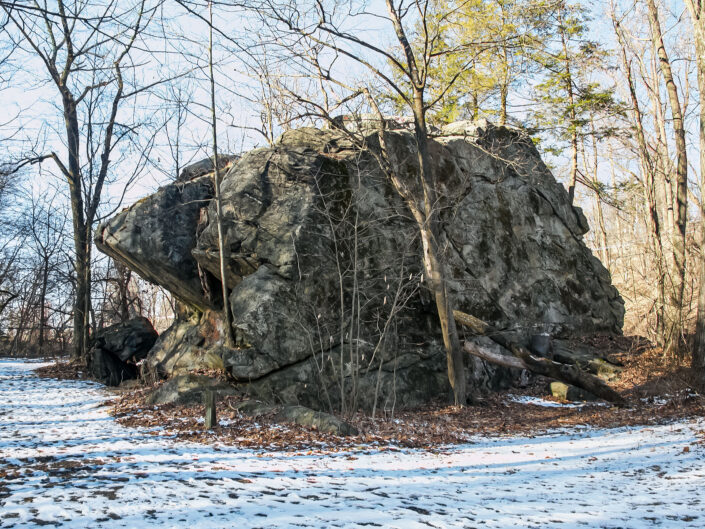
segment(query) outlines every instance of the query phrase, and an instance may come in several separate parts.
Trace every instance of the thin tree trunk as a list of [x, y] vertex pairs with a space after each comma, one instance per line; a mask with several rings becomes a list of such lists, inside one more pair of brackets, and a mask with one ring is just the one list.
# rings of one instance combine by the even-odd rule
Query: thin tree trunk
[[[645, 80], [645, 85], [652, 87], [648, 91], [652, 101], [653, 111], [654, 127], [657, 140], [657, 147], [654, 154], [654, 167], [657, 193], [656, 198], [662, 228], [662, 244], [665, 250], [672, 249], [670, 238], [674, 231], [675, 222], [674, 209], [674, 195], [675, 183], [673, 179], [673, 169], [670, 157], [666, 122], [661, 95], [657, 54], [658, 49], [652, 40], [653, 49], [650, 79]], [[642, 69], [642, 76], [646, 79], [646, 68], [641, 59], [638, 59]]]
[[86, 298], [90, 289], [86, 282], [88, 262], [86, 235], [86, 225], [84, 216], [83, 193], [81, 182], [81, 170], [79, 160], [79, 145], [80, 139], [76, 104], [68, 91], [64, 90], [62, 99], [63, 105], [68, 147], [68, 174], [66, 175], [69, 185], [72, 214], [75, 257], [74, 269], [76, 278], [76, 288], [73, 309], [74, 331], [73, 340], [73, 359], [85, 362], [87, 353], [85, 336], [87, 332], [86, 323], [87, 316], [86, 311]]
[[429, 285], [434, 293], [445, 348], [447, 355], [447, 367], [449, 380], [454, 391], [455, 405], [464, 405], [466, 401], [466, 385], [464, 367], [464, 357], [453, 314], [453, 308], [447, 292], [446, 271], [441, 258], [438, 245], [440, 230], [440, 223], [432, 161], [429, 150], [422, 94], [417, 92], [414, 99], [415, 126], [418, 149], [418, 159], [424, 196], [425, 222], [419, 225], [423, 247], [423, 261]]
[[507, 119], [507, 110], [508, 92], [508, 88], [506, 78], [500, 86], [500, 108], [499, 125], [506, 125]]
[[595, 190], [594, 195], [594, 199], [600, 237], [600, 255], [604, 266], [610, 271], [610, 257], [608, 245], [608, 239], [603, 210], [602, 203], [599, 193]]
[[[92, 333], [91, 325], [92, 303], [92, 275], [91, 260], [92, 256], [91, 247], [91, 229], [92, 223], [86, 223], [84, 237], [85, 245], [84, 286], [83, 303], [83, 323], [81, 341], [82, 339], [82, 349], [84, 361], [89, 367], [92, 359], [89, 357], [90, 343]], [[95, 317], [92, 322], [95, 326]]]
[[563, 7], [559, 7], [559, 30], [561, 34], [561, 39], [563, 51], [563, 58], [565, 70], [565, 87], [570, 107], [571, 149], [571, 166], [568, 189], [569, 201], [571, 205], [574, 203], [576, 184], [577, 184], [578, 164], [578, 136], [576, 119], [575, 98], [571, 69], [571, 60], [566, 37], [566, 31], [563, 25]]
[[699, 290], [696, 325], [692, 356], [692, 367], [697, 370], [701, 378], [705, 377], [705, 25], [705, 1], [686, 0], [686, 4], [689, 10], [694, 30], [698, 86], [700, 101], [699, 145], [700, 155], [701, 223], [701, 232], [702, 236], [699, 278]]
[[217, 124], [215, 100], [215, 86], [213, 64], [213, 3], [209, 0], [209, 65], [211, 106], [212, 134], [213, 147], [214, 183], [216, 206], [216, 219], [217, 225], [221, 281], [223, 301], [223, 313], [225, 318], [226, 344], [230, 347], [234, 347], [234, 334], [232, 318], [229, 302], [229, 296], [226, 271], [226, 262], [221, 191], [221, 178], [218, 160], [217, 131]]
[[667, 353], [676, 354], [680, 349], [683, 332], [682, 314], [685, 279], [687, 208], [687, 151], [684, 126], [679, 96], [662, 36], [658, 11], [654, 0], [647, 0], [650, 25], [668, 95], [669, 104], [673, 121], [677, 161], [676, 170], [676, 191], [675, 195], [676, 206], [673, 239], [672, 263], [673, 271], [671, 279], [672, 287], [669, 292], [668, 317], [664, 346]]
[[[447, 274], [438, 245], [440, 232], [439, 215], [432, 161], [429, 149], [424, 98], [427, 71], [423, 65], [419, 68], [411, 45], [404, 31], [399, 14], [395, 7], [393, 0], [386, 0], [389, 15], [406, 58], [412, 89], [413, 100], [411, 104], [414, 120], [415, 135], [418, 149], [419, 177], [423, 192], [422, 212], [414, 197], [403, 191], [404, 185], [399, 178], [393, 178], [394, 185], [410, 206], [419, 227], [423, 248], [423, 262], [429, 285], [434, 294], [447, 358], [448, 377], [454, 393], [455, 404], [461, 406], [466, 404], [466, 387], [464, 363], [464, 356], [456, 328], [451, 302], [447, 290]], [[383, 130], [379, 137], [384, 141]]]
[[[510, 73], [509, 56], [508, 50], [506, 45], [502, 45], [503, 75], [500, 85], [500, 108], [499, 125], [506, 125], [507, 119], [507, 111]], [[505, 6], [503, 2], [499, 2], [499, 7], [501, 12], [502, 22], [502, 27], [505, 27], [506, 21]]]
[[42, 266], [42, 283], [40, 293], [39, 308], [40, 312], [39, 325], [38, 348], [40, 356], [43, 352], [45, 338], [46, 318], [46, 296], [48, 283], [49, 267], [49, 260], [48, 256], [44, 256]]
[[115, 261], [115, 268], [117, 276], [118, 290], [118, 303], [119, 307], [120, 321], [124, 322], [130, 319], [130, 314], [129, 285], [131, 277], [131, 270], [124, 265]]
[[[590, 119], [591, 131], [593, 162], [593, 176], [594, 198], [599, 231], [600, 233], [600, 252], [603, 264], [611, 272], [610, 257], [610, 253], [608, 245], [608, 238], [602, 202], [602, 198], [599, 189], [599, 181], [598, 176], [599, 164], [598, 151], [597, 132], [595, 126], [594, 119]], [[584, 165], [587, 167], [586, 160]]]

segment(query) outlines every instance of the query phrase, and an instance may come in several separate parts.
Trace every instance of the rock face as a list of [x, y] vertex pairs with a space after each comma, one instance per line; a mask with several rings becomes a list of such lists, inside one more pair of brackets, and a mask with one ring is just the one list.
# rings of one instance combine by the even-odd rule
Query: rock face
[[[259, 399], [318, 408], [361, 407], [393, 408], [449, 397], [438, 319], [420, 270], [420, 247], [413, 219], [369, 153], [356, 150], [340, 131], [307, 128], [286, 132], [274, 147], [247, 152], [232, 165], [222, 180], [228, 285], [238, 348], [224, 348], [222, 322], [214, 311], [220, 298], [217, 229], [209, 176], [168, 185], [101, 225], [95, 237], [99, 248], [172, 292], [184, 304], [174, 325], [162, 335], [145, 362], [149, 371], [164, 376], [205, 368], [221, 368]], [[620, 332], [624, 310], [618, 292], [611, 286], [609, 274], [581, 241], [588, 228], [581, 211], [570, 206], [566, 192], [542, 162], [530, 139], [519, 131], [482, 122], [462, 122], [447, 126], [431, 145], [439, 191], [442, 225], [441, 242], [451, 276], [449, 288], [456, 307], [511, 333], [523, 343], [538, 332], [566, 338], [593, 332]], [[414, 135], [402, 129], [387, 131], [386, 140], [394, 167], [413, 184], [417, 169]], [[507, 381], [507, 372], [468, 358], [468, 377], [472, 388], [494, 387]], [[366, 138], [375, 150], [376, 135]]]
[[137, 378], [138, 371], [136, 363], [145, 358], [153, 346], [158, 336], [148, 319], [139, 317], [98, 330], [90, 352], [91, 368], [94, 378], [107, 385], [116, 386], [124, 381]]
[[[210, 174], [214, 172], [213, 158], [207, 158], [187, 166], [180, 172], [177, 178], [177, 182], [186, 182], [202, 176]], [[226, 169], [239, 158], [235, 155], [221, 155], [218, 156], [218, 169], [222, 171]]]
[[211, 179], [206, 176], [186, 182], [181, 182], [163, 187], [158, 192], [139, 201], [106, 223], [101, 224], [97, 229], [96, 242], [100, 250], [126, 265], [146, 279], [164, 287], [184, 302], [204, 310], [214, 305], [204, 294], [196, 263], [191, 254], [197, 240], [197, 232], [202, 208], [206, 207], [212, 197], [213, 189]]

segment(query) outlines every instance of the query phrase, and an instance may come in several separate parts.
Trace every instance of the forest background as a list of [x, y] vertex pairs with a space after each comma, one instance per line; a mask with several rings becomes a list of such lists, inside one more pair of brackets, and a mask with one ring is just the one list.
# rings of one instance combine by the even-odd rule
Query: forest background
[[[675, 362], [705, 368], [705, 259], [701, 249], [705, 238], [705, 5], [702, 0], [645, 0], [592, 2], [560, 0], [290, 1], [203, 2], [181, 0], [0, 2], [0, 337], [3, 354], [86, 354], [90, 337], [98, 328], [142, 314], [160, 331], [170, 324], [175, 308], [171, 296], [93, 249], [91, 234], [101, 220], [175, 178], [186, 165], [221, 152], [234, 154], [274, 142], [282, 131], [304, 125], [324, 126], [335, 115], [409, 115], [405, 102], [415, 85], [399, 72], [410, 70], [408, 57], [421, 57], [429, 128], [457, 120], [486, 118], [496, 123], [526, 128], [559, 181], [564, 183], [574, 204], [584, 210], [592, 227], [585, 240], [608, 270], [626, 303], [625, 333], [647, 336]], [[402, 24], [410, 50], [405, 50], [393, 20]]]

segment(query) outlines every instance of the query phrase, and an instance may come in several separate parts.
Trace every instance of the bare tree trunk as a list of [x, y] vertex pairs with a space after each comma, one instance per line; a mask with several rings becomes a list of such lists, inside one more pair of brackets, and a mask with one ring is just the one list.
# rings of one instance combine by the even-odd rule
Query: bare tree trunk
[[[592, 174], [594, 197], [597, 218], [600, 237], [600, 253], [603, 264], [611, 273], [610, 254], [608, 243], [608, 238], [601, 196], [598, 175], [599, 167], [598, 148], [597, 133], [594, 120], [593, 118], [590, 123], [591, 127], [592, 152], [593, 158], [592, 162], [593, 168]], [[588, 167], [586, 161], [584, 166]]]
[[599, 193], [595, 190], [594, 195], [594, 199], [600, 237], [600, 253], [601, 259], [605, 267], [610, 271], [610, 255], [608, 245], [608, 239], [601, 198]]
[[440, 223], [437, 198], [435, 188], [432, 162], [428, 146], [428, 140], [422, 94], [417, 92], [414, 99], [415, 128], [418, 147], [418, 157], [424, 196], [425, 223], [419, 224], [423, 246], [423, 261], [430, 288], [434, 293], [444, 344], [447, 354], [447, 367], [449, 379], [454, 391], [456, 405], [464, 405], [466, 398], [466, 387], [463, 352], [453, 316], [453, 309], [448, 295], [446, 279], [447, 272], [439, 254], [438, 244], [440, 232]]
[[571, 205], [574, 203], [577, 180], [578, 168], [578, 132], [576, 126], [576, 121], [575, 98], [571, 68], [571, 59], [566, 36], [566, 30], [563, 24], [563, 5], [559, 9], [559, 28], [564, 56], [563, 59], [565, 71], [565, 88], [570, 106], [570, 121], [571, 137], [570, 141], [571, 147], [571, 166], [568, 189], [569, 201]]
[[[76, 280], [76, 286], [73, 311], [74, 326], [73, 335], [73, 358], [84, 362], [87, 352], [86, 346], [87, 340], [86, 336], [89, 331], [87, 322], [90, 315], [87, 312], [87, 308], [90, 302], [86, 300], [90, 294], [90, 286], [87, 282], [88, 277], [89, 259], [85, 237], [85, 228], [82, 221], [77, 222], [76, 218], [74, 220], [74, 243], [75, 259], [74, 268]], [[72, 216], [78, 217], [75, 208]], [[74, 200], [72, 196], [72, 207]], [[80, 216], [82, 218], [82, 209]], [[79, 227], [75, 226], [79, 223]]]
[[428, 139], [422, 93], [418, 90], [414, 97], [415, 128], [418, 147], [418, 159], [424, 196], [425, 222], [419, 224], [423, 246], [423, 261], [430, 288], [434, 293], [447, 359], [448, 376], [454, 391], [455, 405], [464, 405], [466, 400], [466, 385], [464, 369], [464, 360], [461, 345], [452, 313], [453, 309], [448, 295], [446, 279], [447, 272], [441, 258], [438, 245], [440, 232], [438, 201], [436, 194], [433, 167], [428, 145]]
[[76, 277], [76, 287], [73, 310], [74, 314], [73, 358], [86, 363], [89, 346], [91, 294], [90, 273], [90, 246], [91, 242], [90, 231], [92, 223], [88, 223], [85, 215], [81, 171], [79, 160], [80, 136], [77, 109], [77, 105], [72, 95], [64, 85], [61, 89], [68, 148], [68, 168], [61, 166], [69, 185], [70, 199], [72, 214], [75, 258], [74, 269]]
[[[657, 190], [661, 190], [660, 197], [657, 192], [657, 205], [660, 201], [659, 213], [666, 222], [664, 232], [670, 237], [675, 231], [675, 220], [674, 209], [675, 205], [674, 194], [675, 184], [673, 180], [671, 159], [669, 150], [665, 116], [662, 105], [656, 57], [657, 50], [654, 46], [653, 74], [650, 82], [654, 88], [648, 92], [652, 95], [654, 111], [655, 130], [658, 141], [658, 147], [655, 154], [655, 171], [657, 183]], [[670, 244], [669, 240], [663, 241]]]
[[215, 85], [213, 65], [213, 3], [209, 0], [209, 65], [211, 106], [212, 134], [213, 148], [214, 184], [216, 204], [216, 219], [217, 225], [221, 281], [223, 301], [223, 312], [225, 320], [226, 344], [230, 347], [234, 347], [234, 334], [231, 310], [229, 304], [229, 294], [226, 271], [226, 262], [222, 207], [221, 188], [221, 178], [218, 160], [217, 131], [217, 124], [215, 100]]
[[43, 352], [45, 337], [45, 331], [47, 324], [47, 316], [46, 297], [48, 284], [49, 268], [49, 256], [43, 256], [42, 271], [42, 283], [40, 292], [39, 307], [40, 314], [39, 319], [38, 349], [40, 356]]
[[130, 319], [130, 304], [131, 306], [129, 287], [132, 274], [131, 270], [123, 264], [116, 261], [114, 263], [117, 277], [118, 299], [118, 308], [120, 321], [124, 322]]
[[461, 406], [466, 404], [466, 385], [463, 353], [453, 315], [453, 310], [447, 290], [447, 273], [438, 247], [440, 231], [438, 198], [436, 193], [432, 159], [429, 150], [424, 93], [426, 85], [426, 71], [419, 68], [401, 22], [400, 16], [392, 0], [386, 0], [388, 11], [398, 40], [405, 54], [409, 70], [413, 98], [411, 106], [414, 117], [414, 127], [418, 150], [419, 176], [423, 192], [423, 201], [420, 208], [413, 204], [415, 199], [398, 187], [398, 178], [395, 184], [402, 197], [407, 198], [419, 227], [423, 248], [423, 262], [429, 285], [434, 294], [447, 360], [448, 377], [454, 393], [455, 404]]
[[500, 106], [499, 125], [506, 125], [507, 119], [508, 90], [506, 78], [500, 85]]
[[[500, 83], [500, 108], [499, 125], [506, 125], [507, 119], [507, 111], [510, 76], [509, 72], [510, 68], [509, 61], [509, 54], [506, 44], [503, 43], [502, 48], [502, 55], [501, 53], [503, 72], [502, 79]], [[497, 2], [501, 12], [502, 23], [502, 27], [505, 27], [506, 21], [505, 6], [503, 2]]]
[[702, 226], [701, 231], [702, 236], [699, 278], [699, 289], [696, 324], [692, 356], [692, 367], [697, 370], [701, 378], [705, 377], [705, 26], [705, 2], [701, 0], [686, 0], [693, 26], [696, 53], [697, 75], [700, 101], [699, 132], [700, 170], [701, 209], [700, 213]]
[[76, 287], [73, 310], [74, 314], [73, 359], [78, 360], [84, 360], [87, 353], [85, 336], [88, 331], [86, 323], [88, 316], [86, 312], [86, 299], [90, 291], [90, 286], [86, 283], [87, 275], [87, 269], [90, 265], [87, 253], [86, 228], [84, 213], [83, 191], [80, 178], [81, 170], [79, 162], [79, 153], [80, 137], [76, 104], [70, 92], [64, 87], [62, 91], [62, 98], [68, 147], [68, 166], [66, 176], [69, 186], [72, 215], [75, 258], [74, 268], [76, 279]]
[[658, 10], [654, 0], [647, 0], [649, 19], [652, 34], [668, 95], [669, 104], [673, 121], [677, 161], [676, 172], [676, 191], [675, 196], [676, 206], [673, 239], [671, 288], [669, 293], [668, 316], [664, 345], [666, 352], [673, 354], [677, 353], [681, 348], [683, 332], [682, 311], [685, 280], [687, 206], [687, 151], [684, 126], [679, 96], [662, 36]]

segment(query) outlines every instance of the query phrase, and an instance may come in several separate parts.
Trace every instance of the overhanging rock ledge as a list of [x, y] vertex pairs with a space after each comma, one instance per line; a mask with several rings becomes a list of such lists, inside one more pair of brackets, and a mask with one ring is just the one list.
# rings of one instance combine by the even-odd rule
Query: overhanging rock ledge
[[[220, 295], [217, 236], [211, 176], [201, 174], [166, 185], [99, 226], [94, 240], [100, 250], [173, 293], [180, 303], [178, 319], [160, 337], [144, 362], [148, 371], [163, 377], [211, 368], [221, 369], [259, 399], [325, 409], [354, 394], [356, 406], [371, 408], [376, 394], [379, 407], [415, 405], [450, 396], [444, 354], [434, 306], [420, 272], [420, 248], [413, 219], [369, 152], [358, 152], [341, 131], [304, 128], [286, 132], [274, 146], [252, 150], [231, 163], [222, 181], [228, 283], [238, 348], [224, 347], [222, 323], [218, 315]], [[621, 333], [625, 307], [605, 268], [581, 240], [589, 228], [582, 212], [570, 205], [566, 191], [546, 167], [530, 139], [519, 130], [479, 121], [449, 124], [430, 142], [440, 199], [443, 250], [451, 277], [449, 288], [456, 307], [511, 333], [520, 344], [542, 331], [564, 339], [592, 333]], [[400, 173], [413, 183], [417, 166], [414, 136], [406, 129], [386, 131], [391, 159]], [[467, 376], [472, 389], [495, 388], [509, 382], [509, 372], [468, 358]], [[376, 135], [368, 136], [370, 150], [376, 147]]]

